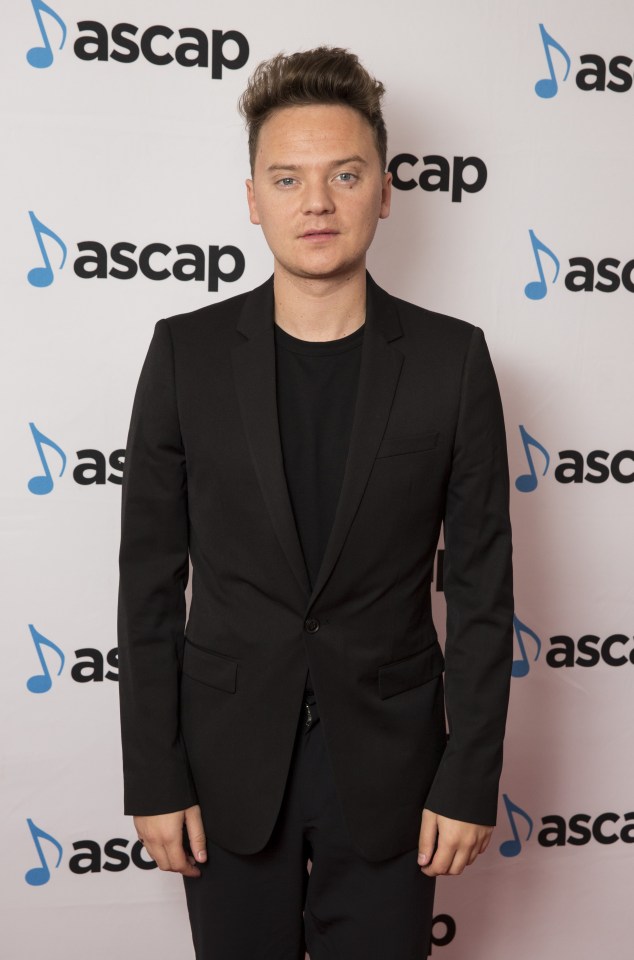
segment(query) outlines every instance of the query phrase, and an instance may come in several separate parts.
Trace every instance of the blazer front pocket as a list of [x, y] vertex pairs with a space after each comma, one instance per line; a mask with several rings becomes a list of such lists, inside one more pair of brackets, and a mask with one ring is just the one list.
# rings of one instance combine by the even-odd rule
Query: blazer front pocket
[[218, 653], [194, 643], [186, 637], [183, 656], [182, 672], [189, 677], [221, 690], [231, 693], [235, 693], [236, 689], [238, 661], [226, 655]]
[[418, 434], [403, 436], [394, 436], [385, 438], [380, 445], [376, 458], [380, 458], [432, 449], [437, 446], [439, 436], [438, 431], [433, 430]]
[[414, 654], [402, 659], [381, 665], [378, 670], [379, 698], [385, 699], [412, 688], [419, 686], [440, 675], [444, 667], [444, 657], [441, 647], [435, 643]]

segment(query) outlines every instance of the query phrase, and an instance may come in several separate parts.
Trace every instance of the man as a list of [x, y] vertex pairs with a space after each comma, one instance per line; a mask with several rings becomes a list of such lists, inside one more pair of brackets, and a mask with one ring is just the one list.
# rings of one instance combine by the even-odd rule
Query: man
[[[125, 809], [159, 868], [182, 873], [198, 960], [288, 960], [302, 957], [395, 960], [423, 956], [429, 947], [436, 876], [459, 874], [485, 850], [495, 823], [512, 655], [512, 585], [508, 471], [502, 407], [484, 336], [479, 328], [401, 301], [382, 290], [365, 271], [366, 256], [379, 220], [389, 215], [391, 176], [386, 171], [386, 135], [380, 107], [383, 89], [348, 51], [324, 47], [259, 64], [240, 103], [248, 124], [252, 178], [246, 182], [250, 219], [261, 226], [274, 258], [274, 275], [258, 288], [208, 308], [157, 322], [134, 398], [123, 487], [119, 629]], [[447, 636], [444, 658], [431, 616], [430, 585], [440, 527], [444, 523]], [[185, 598], [190, 553], [193, 567], [192, 606], [185, 624]]]

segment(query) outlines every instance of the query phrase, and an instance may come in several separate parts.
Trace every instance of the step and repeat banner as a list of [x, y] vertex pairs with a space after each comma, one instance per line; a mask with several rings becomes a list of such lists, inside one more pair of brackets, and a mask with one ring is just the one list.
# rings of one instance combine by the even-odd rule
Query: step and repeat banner
[[[634, 244], [630, 225], [634, 199], [634, 9], [629, 1], [565, 0], [528, 4], [515, 0], [404, 0], [393, 9], [377, 2], [319, 3], [90, 0], [11, 0], [6, 9], [2, 39], [3, 229], [0, 240], [4, 287], [2, 524], [5, 553], [2, 645], [3, 781], [2, 955], [9, 960], [193, 958], [181, 880], [149, 862], [122, 807], [118, 717], [116, 623], [120, 502], [126, 438], [134, 390], [156, 320], [232, 296], [264, 281], [273, 265], [261, 233], [248, 220], [244, 181], [249, 174], [246, 137], [235, 103], [256, 63], [274, 54], [328, 43], [350, 47], [386, 86], [385, 107], [394, 190], [392, 215], [380, 223], [368, 265], [378, 283], [400, 296], [484, 328], [503, 395], [510, 457], [516, 581], [515, 660], [498, 821], [489, 850], [463, 876], [438, 880], [432, 954], [440, 960], [546, 960], [632, 957], [629, 916], [634, 850], [634, 771], [631, 759], [631, 695], [634, 660], [631, 547], [634, 517], [633, 351], [634, 347]], [[442, 542], [434, 585], [435, 619], [443, 635]]]

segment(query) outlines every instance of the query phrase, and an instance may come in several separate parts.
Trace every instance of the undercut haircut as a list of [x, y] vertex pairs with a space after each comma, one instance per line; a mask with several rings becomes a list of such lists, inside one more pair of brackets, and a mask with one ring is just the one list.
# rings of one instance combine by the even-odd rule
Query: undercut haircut
[[285, 107], [318, 104], [339, 104], [348, 106], [359, 112], [371, 126], [383, 172], [387, 162], [387, 133], [381, 109], [381, 99], [385, 91], [384, 85], [372, 76], [362, 65], [357, 56], [346, 49], [338, 47], [320, 46], [313, 49], [286, 55], [281, 53], [259, 64], [250, 76], [247, 86], [238, 102], [238, 108], [246, 123], [251, 171], [253, 176], [259, 134], [263, 124], [274, 110]]

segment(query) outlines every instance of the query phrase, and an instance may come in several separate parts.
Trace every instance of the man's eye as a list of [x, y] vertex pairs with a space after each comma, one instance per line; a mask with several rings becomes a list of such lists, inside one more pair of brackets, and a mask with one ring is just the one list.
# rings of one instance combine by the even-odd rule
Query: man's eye
[[355, 175], [349, 172], [343, 172], [338, 175], [342, 180], [344, 182], [352, 182], [356, 177]]
[[283, 177], [277, 182], [285, 186], [287, 186], [293, 183], [294, 183], [294, 178], [290, 177]]

